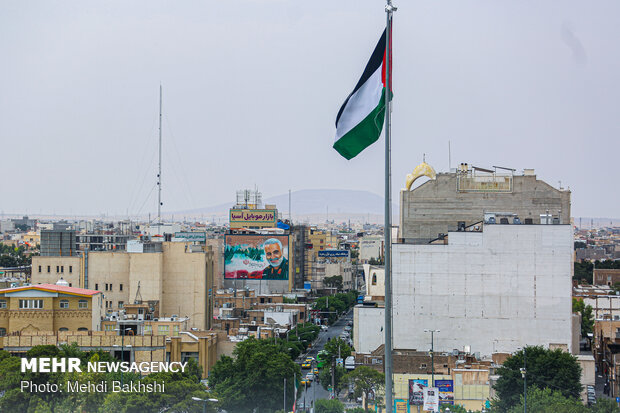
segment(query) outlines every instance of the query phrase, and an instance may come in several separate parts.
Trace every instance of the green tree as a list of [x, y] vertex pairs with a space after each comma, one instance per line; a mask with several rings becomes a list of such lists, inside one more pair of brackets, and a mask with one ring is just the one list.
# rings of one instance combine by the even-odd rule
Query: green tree
[[[541, 389], [549, 388], [560, 393], [564, 397], [575, 400], [579, 398], [582, 387], [580, 383], [581, 368], [574, 356], [559, 349], [549, 350], [539, 346], [525, 347], [527, 384], [528, 389], [536, 388]], [[512, 407], [518, 405], [523, 391], [523, 378], [520, 370], [524, 365], [524, 350], [520, 350], [504, 362], [503, 366], [498, 369], [499, 378], [494, 386], [497, 393], [497, 398], [494, 402], [494, 406], [501, 412], [505, 412]]]
[[[341, 366], [335, 366], [334, 369], [335, 374], [334, 377], [335, 392], [337, 396], [346, 386], [348, 382], [343, 379], [346, 374], [346, 370]], [[319, 376], [319, 380], [322, 386], [325, 390], [329, 390], [331, 386], [332, 380], [332, 365], [330, 365], [320, 370]]]
[[620, 409], [614, 399], [600, 398], [594, 405], [590, 407], [590, 413], [616, 413], [620, 412]]
[[[268, 340], [258, 340], [254, 338], [250, 338], [237, 345], [233, 353], [234, 358], [224, 356], [213, 366], [209, 379], [210, 386], [214, 391], [221, 403], [221, 407], [227, 411], [243, 413], [252, 412], [255, 407], [260, 407], [260, 412], [271, 412], [282, 407], [283, 382], [286, 377], [287, 384], [287, 394], [292, 395], [294, 391], [294, 377], [301, 378], [301, 371], [299, 365], [294, 362], [287, 353], [281, 351], [280, 347], [273, 344]], [[291, 407], [293, 402], [292, 397], [288, 400], [287, 407]]]
[[594, 322], [593, 313], [593, 308], [589, 305], [585, 306], [584, 301], [581, 299], [573, 298], [573, 302], [572, 309], [573, 307], [573, 312], [577, 312], [581, 314], [581, 337], [587, 337], [588, 333], [592, 333], [593, 329]]
[[328, 352], [330, 360], [333, 360], [339, 357], [345, 359], [351, 355], [352, 348], [342, 339], [339, 337], [330, 340], [324, 345], [324, 350]]
[[327, 287], [335, 288], [339, 290], [343, 289], [343, 277], [340, 275], [334, 275], [336, 276], [329, 277], [325, 277], [323, 280], [323, 284]]
[[[354, 386], [354, 393], [355, 397], [361, 397], [363, 394], [368, 395], [371, 391], [375, 392], [384, 386], [385, 375], [367, 366], [359, 366], [353, 371], [347, 374], [343, 379], [347, 382], [352, 382]], [[365, 396], [364, 409], [368, 411], [368, 398]]]
[[[560, 391], [554, 391], [548, 388], [542, 389], [535, 388], [528, 389], [527, 402], [527, 412], [550, 412], [573, 413], [586, 413], [591, 411], [577, 399], [564, 397]], [[508, 410], [507, 413], [523, 413], [523, 396], [520, 396], [519, 403]]]
[[460, 405], [442, 405], [441, 404], [440, 409], [441, 412], [445, 412], [448, 407], [450, 409], [450, 413], [469, 413], [472, 411], [469, 411], [464, 407]]
[[315, 404], [315, 409], [316, 413], [344, 413], [344, 406], [339, 400], [333, 399], [334, 400], [318, 399]]

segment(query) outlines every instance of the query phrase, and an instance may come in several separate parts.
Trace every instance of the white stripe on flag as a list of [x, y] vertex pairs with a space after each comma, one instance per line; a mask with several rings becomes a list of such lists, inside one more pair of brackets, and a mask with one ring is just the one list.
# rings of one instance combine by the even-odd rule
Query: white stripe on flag
[[360, 123], [376, 108], [380, 101], [383, 92], [382, 73], [382, 66], [380, 66], [369, 78], [349, 99], [340, 117], [337, 128], [335, 142]]

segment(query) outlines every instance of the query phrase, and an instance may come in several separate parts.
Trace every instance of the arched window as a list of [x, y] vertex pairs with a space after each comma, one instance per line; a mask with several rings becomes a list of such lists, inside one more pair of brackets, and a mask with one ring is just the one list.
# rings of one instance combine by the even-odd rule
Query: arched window
[[66, 328], [62, 327], [64, 328], [59, 328], [59, 331], [68, 331], [68, 328]]
[[373, 273], [372, 280], [372, 285], [376, 285], [377, 283], [377, 278], [376, 273]]
[[69, 307], [69, 301], [67, 300], [60, 300], [59, 306], [63, 309], [68, 309]]
[[77, 331], [88, 331], [88, 328], [83, 327], [81, 327], [77, 329], [79, 330]]

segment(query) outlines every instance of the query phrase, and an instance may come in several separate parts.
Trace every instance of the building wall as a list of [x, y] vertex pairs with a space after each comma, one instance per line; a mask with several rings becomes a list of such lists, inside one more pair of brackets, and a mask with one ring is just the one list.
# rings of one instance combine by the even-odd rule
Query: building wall
[[68, 282], [73, 287], [83, 287], [80, 283], [82, 268], [82, 257], [78, 256], [32, 256], [32, 267], [31, 280], [33, 284], [47, 283], [51, 284], [55, 284], [61, 277]]
[[438, 329], [443, 331], [435, 336], [435, 348], [439, 351], [448, 351], [470, 345], [471, 351], [489, 355], [495, 352], [512, 352], [525, 345], [538, 345], [563, 344], [572, 350], [571, 317], [572, 313], [571, 294], [572, 251], [573, 247], [572, 232], [570, 225], [486, 225], [483, 232], [450, 232], [448, 245], [418, 245], [396, 244], [393, 251], [394, 348], [420, 349], [426, 346], [427, 336], [421, 332], [425, 329]]
[[400, 194], [400, 202], [401, 206], [399, 224], [402, 238], [421, 241], [426, 241], [437, 238], [439, 233], [446, 233], [457, 230], [458, 221], [465, 221], [467, 226], [482, 220], [485, 212], [508, 212], [517, 214], [523, 223], [526, 218], [532, 218], [534, 224], [540, 223], [540, 214], [549, 213], [556, 217], [560, 210], [561, 223], [570, 224], [570, 191], [556, 189], [544, 182], [536, 179], [535, 175], [513, 176], [513, 189], [512, 193], [486, 192], [457, 192], [457, 173], [439, 173], [435, 180], [428, 181], [411, 191], [402, 190]]
[[[377, 267], [364, 264], [364, 269], [366, 289], [366, 300], [370, 301], [377, 300], [384, 300], [385, 296], [385, 269], [382, 267]], [[373, 283], [373, 279], [375, 279], [376, 283]], [[376, 279], [374, 278], [376, 275]]]
[[353, 343], [357, 353], [370, 353], [375, 350], [384, 343], [384, 333], [383, 329], [384, 321], [384, 308], [366, 307], [359, 305], [354, 308], [354, 323], [353, 330], [355, 333], [353, 336]]
[[[91, 329], [94, 327], [98, 328], [100, 321], [100, 294], [90, 297], [61, 296], [56, 297], [48, 293], [36, 291], [24, 291], [9, 297], [3, 296], [0, 299], [7, 301], [7, 309], [0, 309], [0, 327], [5, 329], [7, 334], [20, 331], [28, 332], [39, 331], [57, 331], [63, 327], [71, 331], [76, 331], [81, 328]], [[19, 301], [25, 299], [43, 299], [43, 309], [19, 309]], [[80, 309], [78, 304], [79, 300], [87, 300], [88, 308]], [[60, 300], [67, 300], [69, 305], [68, 309], [60, 308]]]
[[[208, 262], [207, 254], [186, 252], [184, 243], [164, 243], [163, 278], [163, 303], [160, 302], [160, 313], [162, 317], [174, 314], [182, 317], [186, 316], [190, 318], [192, 326], [202, 329], [207, 329], [207, 298], [208, 290], [212, 289], [213, 279], [213, 272], [212, 261], [210, 271], [207, 271]], [[212, 258], [212, 252], [208, 253]]]
[[[130, 254], [123, 252], [111, 252], [101, 251], [101, 252], [88, 252], [88, 268], [89, 288], [103, 292], [104, 296], [104, 310], [118, 311], [118, 306], [119, 300], [126, 304], [132, 302], [135, 297], [130, 295], [129, 276], [128, 278]], [[107, 307], [105, 302], [111, 303]], [[106, 290], [106, 284], [108, 284], [108, 288]]]

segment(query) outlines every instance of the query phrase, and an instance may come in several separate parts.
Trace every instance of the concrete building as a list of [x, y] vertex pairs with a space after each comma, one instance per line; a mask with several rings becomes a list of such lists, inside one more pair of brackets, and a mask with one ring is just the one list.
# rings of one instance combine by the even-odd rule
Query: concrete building
[[537, 178], [533, 170], [526, 169], [522, 176], [511, 173], [505, 174], [478, 169], [463, 163], [457, 172], [443, 173], [436, 174], [436, 179], [427, 181], [412, 190], [401, 190], [400, 197], [399, 237], [408, 243], [419, 243], [424, 244], [450, 231], [456, 231], [460, 225], [467, 226], [482, 221], [485, 213], [507, 211], [515, 215], [510, 217], [511, 222], [517, 216], [522, 223], [541, 224], [541, 215], [551, 214], [551, 220], [557, 218], [561, 224], [570, 224], [570, 191], [555, 188]]
[[[567, 225], [518, 225], [484, 224], [479, 231], [450, 232], [445, 243], [435, 245], [395, 244], [393, 248], [393, 332], [395, 348], [421, 349], [428, 346], [428, 338], [423, 329], [437, 329], [446, 333], [435, 335], [435, 348], [441, 351], [466, 348], [485, 355], [501, 352], [510, 353], [525, 345], [562, 346], [569, 351], [573, 350], [571, 298], [572, 256], [573, 245], [571, 227]], [[355, 307], [357, 333], [355, 347], [360, 352], [370, 352], [382, 344], [383, 308], [359, 307]]]
[[17, 332], [29, 332], [46, 331], [50, 332], [63, 331], [78, 331], [99, 330], [101, 321], [103, 300], [102, 293], [98, 291], [53, 284], [40, 284], [4, 289], [0, 289], [0, 336]]
[[620, 282], [620, 269], [596, 269], [596, 267], [593, 271], [593, 284], [599, 286], [601, 285], [612, 286], [615, 284]]
[[364, 300], [367, 301], [384, 302], [385, 298], [385, 267], [374, 266], [367, 264], [363, 264], [365, 280], [365, 296]]
[[591, 306], [593, 310], [593, 316], [595, 320], [599, 319], [620, 320], [620, 295], [617, 295], [613, 289], [604, 284], [599, 286], [579, 285], [573, 287], [573, 297], [580, 300], [583, 300], [585, 306]]
[[[210, 247], [190, 248], [187, 243], [177, 242], [152, 243], [159, 248], [151, 248], [151, 244], [145, 243], [134, 249], [128, 245], [128, 252], [110, 252], [106, 251], [85, 253], [80, 257], [34, 257], [33, 263], [35, 270], [32, 276], [33, 284], [47, 281], [57, 267], [66, 280], [74, 286], [93, 288], [104, 293], [104, 308], [107, 314], [124, 308], [125, 304], [139, 302], [157, 301], [161, 317], [176, 315], [190, 318], [189, 327], [208, 330], [211, 326], [213, 285], [214, 253]], [[76, 267], [81, 269], [76, 275]], [[51, 273], [46, 272], [49, 265]], [[67, 273], [70, 266], [72, 272]]]

